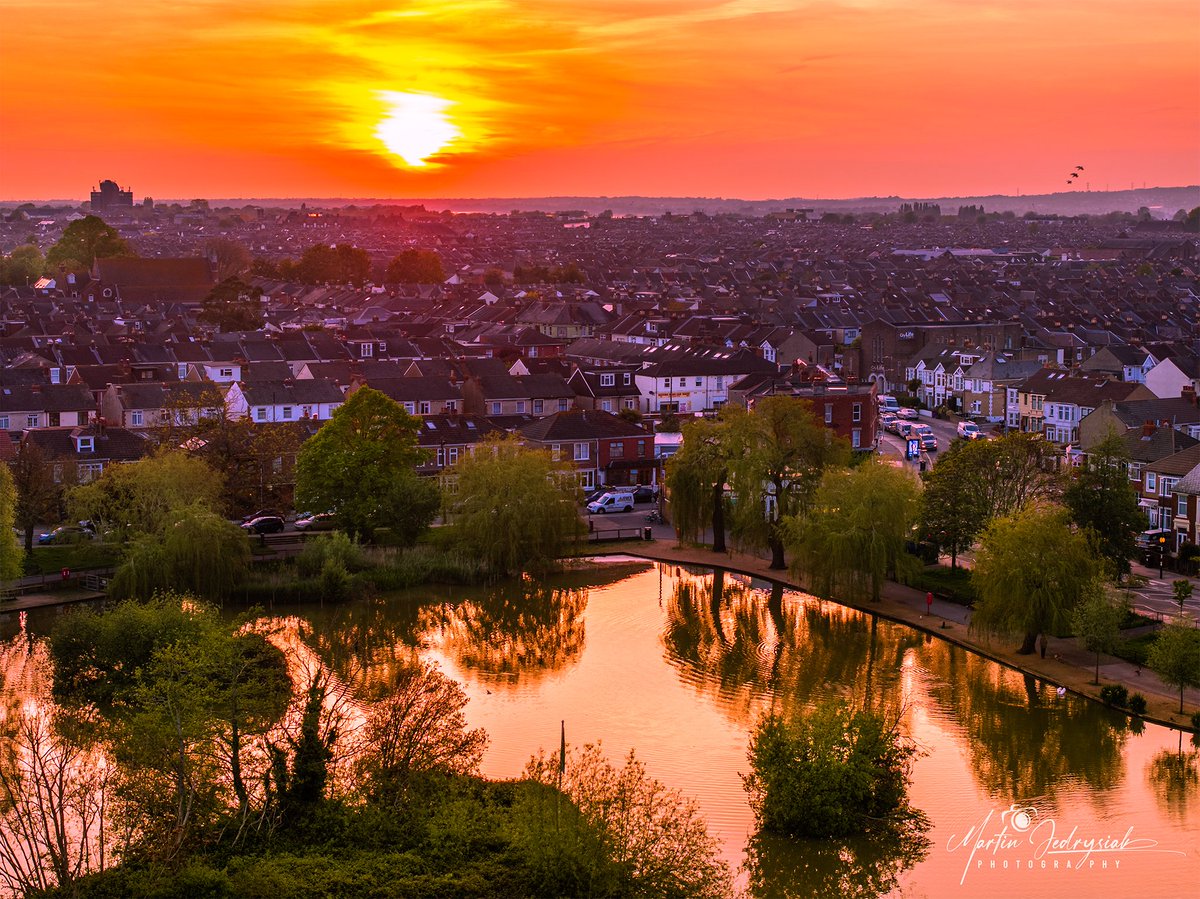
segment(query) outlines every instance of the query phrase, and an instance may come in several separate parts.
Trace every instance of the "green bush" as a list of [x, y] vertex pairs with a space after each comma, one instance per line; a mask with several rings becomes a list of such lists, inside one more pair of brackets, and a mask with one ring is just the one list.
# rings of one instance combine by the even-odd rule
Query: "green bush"
[[362, 549], [343, 532], [333, 531], [306, 542], [296, 560], [296, 568], [301, 577], [308, 578], [319, 576], [329, 562], [339, 564], [344, 571], [349, 572], [360, 570], [364, 567]]
[[1147, 701], [1144, 695], [1140, 693], [1134, 693], [1129, 698], [1128, 703], [1128, 707], [1131, 712], [1136, 715], [1144, 715], [1147, 708]]
[[1116, 684], [1104, 685], [1100, 690], [1100, 698], [1105, 704], [1116, 707], [1123, 708], [1127, 706], [1128, 702], [1128, 692], [1125, 686]]
[[766, 830], [794, 836], [828, 838], [860, 833], [897, 817], [907, 809], [906, 793], [916, 749], [881, 714], [866, 710], [856, 711], [841, 703], [829, 703], [818, 707], [793, 723], [771, 713], [760, 720], [753, 735], [749, 752], [751, 771], [743, 780], [760, 825]]
[[352, 580], [344, 565], [338, 558], [327, 558], [320, 572], [319, 581], [322, 600], [329, 602], [339, 602], [348, 598], [351, 592]]
[[937, 597], [959, 605], [970, 607], [976, 602], [978, 595], [971, 576], [971, 570], [964, 568], [952, 568], [939, 565], [926, 568], [918, 572], [910, 581], [910, 586], [925, 592], [931, 592]]

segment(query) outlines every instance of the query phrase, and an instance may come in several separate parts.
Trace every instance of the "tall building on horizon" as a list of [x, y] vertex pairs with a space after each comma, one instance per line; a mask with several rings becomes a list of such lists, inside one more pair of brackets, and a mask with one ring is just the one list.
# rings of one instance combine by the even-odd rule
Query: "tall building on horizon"
[[102, 180], [99, 185], [99, 189], [91, 191], [91, 205], [93, 209], [133, 208], [133, 194], [131, 190], [122, 190], [118, 184], [111, 180]]

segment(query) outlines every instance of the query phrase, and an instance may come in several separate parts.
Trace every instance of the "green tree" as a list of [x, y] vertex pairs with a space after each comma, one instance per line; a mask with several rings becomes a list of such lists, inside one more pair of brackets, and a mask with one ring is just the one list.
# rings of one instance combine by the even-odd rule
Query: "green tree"
[[442, 283], [446, 277], [440, 257], [435, 251], [411, 248], [403, 251], [389, 262], [384, 277], [385, 282], [395, 284], [401, 283], [432, 284]]
[[682, 443], [678, 452], [669, 458], [666, 465], [666, 481], [672, 521], [677, 532], [683, 539], [696, 540], [705, 528], [711, 527], [713, 534], [713, 552], [725, 552], [725, 516], [728, 504], [725, 492], [729, 464], [727, 439], [728, 427], [721, 421], [699, 419], [687, 422], [684, 426]]
[[971, 547], [985, 523], [985, 512], [980, 497], [979, 473], [973, 459], [978, 453], [972, 448], [982, 441], [955, 441], [942, 455], [937, 464], [923, 476], [925, 484], [921, 497], [919, 532], [923, 540], [951, 556], [952, 568], [956, 568], [958, 555]]
[[897, 721], [889, 721], [879, 712], [856, 710], [840, 702], [828, 702], [790, 722], [772, 713], [763, 717], [756, 726], [749, 748], [750, 772], [742, 778], [762, 830], [802, 837], [833, 838], [862, 833], [911, 814], [907, 805], [907, 791], [917, 747], [900, 735]]
[[334, 247], [324, 244], [317, 244], [304, 251], [297, 267], [297, 275], [302, 282], [310, 284], [322, 284], [326, 283], [362, 285], [369, 278], [371, 265], [369, 254], [365, 250], [345, 244], [340, 244]]
[[225, 237], [212, 237], [204, 242], [204, 254], [213, 262], [216, 270], [216, 279], [220, 282], [232, 278], [239, 278], [249, 272], [253, 263], [253, 258], [248, 250], [241, 242]]
[[[55, 523], [63, 519], [63, 483], [55, 480], [55, 466], [46, 459], [44, 451], [34, 440], [22, 440], [10, 468], [17, 495], [14, 522], [15, 527], [23, 533], [26, 553], [32, 552], [34, 531], [38, 525]], [[60, 466], [63, 477], [68, 479], [76, 470], [73, 462]]]
[[1186, 600], [1192, 596], [1193, 592], [1193, 583], [1186, 578], [1173, 581], [1172, 587], [1174, 596], [1180, 607], [1180, 613], [1183, 613]]
[[565, 546], [582, 532], [578, 510], [579, 492], [577, 477], [572, 462], [554, 462], [548, 453], [527, 448], [513, 438], [480, 443], [475, 452], [462, 458], [446, 474], [451, 484], [446, 513], [453, 524], [455, 542], [470, 555], [482, 559], [496, 578], [529, 570], [543, 570], [554, 567]]
[[1018, 512], [992, 521], [981, 537], [972, 578], [979, 598], [971, 624], [973, 630], [1023, 638], [1018, 653], [1033, 653], [1039, 634], [1066, 632], [1075, 606], [1102, 591], [1103, 565], [1087, 535], [1071, 527], [1068, 510], [1052, 504], [1033, 504]]
[[27, 286], [36, 281], [45, 269], [45, 260], [39, 248], [33, 244], [26, 244], [15, 247], [6, 257], [0, 257], [0, 284]]
[[418, 445], [419, 421], [381, 392], [365, 387], [357, 390], [301, 448], [297, 460], [296, 483], [296, 504], [311, 511], [332, 511], [340, 528], [352, 537], [370, 537], [376, 528], [397, 526], [410, 539], [430, 524], [437, 509], [436, 486], [418, 479], [414, 468], [429, 457]]
[[249, 285], [236, 276], [231, 276], [217, 284], [204, 299], [197, 317], [201, 321], [216, 325], [220, 331], [241, 331], [258, 329], [263, 324], [263, 311], [261, 301], [262, 289]]
[[919, 486], [909, 471], [873, 460], [848, 470], [838, 469], [827, 471], [814, 498], [809, 515], [789, 518], [784, 522], [794, 570], [805, 575], [820, 595], [831, 596], [840, 591], [854, 597], [880, 598], [883, 581], [912, 560], [904, 550], [911, 536], [919, 505]]
[[1130, 559], [1136, 553], [1135, 536], [1143, 527], [1145, 518], [1138, 504], [1137, 494], [1128, 476], [1129, 453], [1120, 438], [1110, 433], [1102, 442], [1089, 451], [1086, 464], [1064, 491], [1063, 500], [1076, 524], [1095, 533], [1102, 556], [1107, 559], [1118, 578], [1130, 572]]
[[0, 465], [0, 582], [10, 580], [19, 576], [22, 570], [23, 553], [14, 530], [14, 526], [19, 500], [12, 475], [7, 466]]
[[1058, 449], [1038, 435], [1014, 432], [995, 440], [969, 441], [968, 453], [971, 460], [972, 475], [979, 481], [979, 499], [985, 522], [1023, 510], [1029, 504], [1044, 501], [1055, 501], [1060, 497], [1062, 482], [1056, 472]]
[[97, 258], [136, 255], [125, 239], [112, 227], [95, 215], [90, 215], [69, 224], [58, 241], [47, 251], [45, 263], [47, 271], [53, 274], [61, 268], [77, 272], [88, 271]]
[[1180, 704], [1179, 711], [1182, 715], [1184, 708], [1184, 692], [1187, 687], [1200, 687], [1200, 629], [1180, 614], [1162, 628], [1147, 654], [1147, 665], [1159, 675], [1166, 684], [1179, 687]]
[[1098, 591], [1084, 598], [1074, 609], [1072, 615], [1072, 631], [1087, 651], [1095, 653], [1095, 670], [1093, 684], [1099, 685], [1100, 654], [1112, 652], [1120, 641], [1121, 626], [1129, 610], [1129, 602], [1125, 597], [1112, 595], [1107, 591]]
[[826, 468], [848, 463], [850, 450], [848, 442], [823, 426], [809, 401], [776, 394], [759, 400], [750, 412], [732, 409], [726, 413], [727, 436], [722, 442], [728, 447], [730, 484], [736, 497], [732, 511], [733, 533], [743, 545], [769, 548], [772, 557], [770, 569], [786, 568], [783, 520], [805, 513]]
[[179, 451], [162, 451], [134, 463], [106, 467], [99, 478], [70, 490], [66, 500], [72, 519], [92, 519], [100, 533], [121, 540], [140, 535], [162, 534], [180, 511], [193, 507], [215, 513], [219, 508], [222, 485], [220, 476], [208, 465]]

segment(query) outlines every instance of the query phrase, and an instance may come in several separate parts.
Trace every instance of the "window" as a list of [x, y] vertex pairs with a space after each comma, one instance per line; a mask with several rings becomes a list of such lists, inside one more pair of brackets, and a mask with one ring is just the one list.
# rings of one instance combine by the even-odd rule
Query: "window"
[[234, 374], [233, 368], [221, 368], [219, 371], [219, 377], [227, 379], [231, 379]]
[[538, 415], [543, 414], [544, 410], [544, 401], [536, 398], [533, 402], [533, 414]]
[[414, 415], [416, 410], [415, 402], [404, 402], [404, 408], [405, 412], [410, 415]]
[[574, 443], [574, 457], [575, 461], [584, 461], [590, 459], [590, 446], [588, 442]]
[[557, 462], [561, 460], [561, 444], [551, 444], [551, 453], [553, 461]]
[[669, 378], [664, 378], [662, 383], [663, 388], [670, 388], [671, 383]]
[[142, 426], [144, 423], [144, 414], [142, 410], [132, 410], [130, 417], [131, 426]]
[[440, 447], [437, 449], [436, 460], [436, 465], [439, 469], [445, 467], [445, 451], [444, 447]]
[[833, 405], [828, 403], [824, 405], [824, 420], [825, 424], [832, 424], [833, 420]]
[[459, 447], [450, 447], [447, 451], [447, 464], [452, 466], [458, 461], [459, 453]]
[[313, 407], [310, 405], [305, 405], [301, 407], [301, 417], [305, 419], [312, 418], [313, 414]]
[[625, 398], [623, 401], [623, 408], [628, 409], [632, 409], [636, 408], [636, 399], [632, 398]]
[[697, 376], [694, 381], [694, 387], [701, 387], [703, 384], [703, 377]]
[[78, 467], [79, 480], [84, 483], [89, 482], [100, 475], [103, 470], [103, 463], [97, 462], [92, 463], [82, 463]]
[[851, 432], [851, 436], [852, 448], [857, 449], [861, 447], [861, 429], [855, 427]]
[[1157, 488], [1157, 476], [1155, 472], [1146, 472], [1145, 481], [1145, 491], [1151, 494], [1155, 493]]
[[569, 402], [567, 398], [563, 398], [559, 400], [558, 407], [560, 411], [568, 411], [569, 407]]
[[360, 346], [360, 357], [372, 357], [374, 348], [373, 344], [369, 343], [362, 343]]
[[678, 380], [678, 386], [682, 388], [686, 386], [686, 378], [680, 377]]
[[615, 374], [608, 373], [608, 374], [600, 374], [600, 387], [611, 387], [615, 386]]
[[1159, 508], [1155, 506], [1148, 509], [1149, 524], [1151, 529], [1157, 529], [1159, 526]]
[[431, 403], [428, 401], [420, 401], [420, 414], [426, 415], [431, 413]]
[[623, 386], [631, 386], [631, 373], [623, 373]]
[[567, 331], [566, 327], [560, 326], [557, 330], [557, 337], [567, 337]]
[[77, 451], [80, 453], [89, 453], [94, 452], [94, 437], [90, 436], [80, 436], [77, 440]]
[[186, 377], [187, 373], [188, 365], [185, 363], [179, 363], [177, 369], [177, 374], [178, 378], [182, 380]]
[[583, 471], [579, 472], [579, 479], [580, 487], [586, 491], [594, 488], [594, 470], [588, 469]]
[[860, 422], [862, 419], [862, 407], [861, 403], [856, 403], [852, 405], [852, 422]]
[[1142, 463], [1129, 463], [1128, 468], [1128, 475], [1130, 480], [1140, 482], [1142, 474]]
[[39, 426], [39, 414], [36, 413], [27, 415], [27, 427], [31, 428], [35, 428]]
[[601, 407], [602, 411], [611, 412], [612, 410], [612, 401], [608, 399], [601, 400]]
[[717, 391], [721, 391], [725, 389], [724, 376], [717, 376], [715, 388]]
[[254, 416], [257, 421], [267, 421], [267, 411], [264, 407], [259, 407], [254, 410]]
[[1182, 518], [1187, 518], [1188, 506], [1187, 495], [1183, 494], [1177, 495], [1176, 512], [1176, 516]]
[[502, 402], [492, 402], [490, 405], [492, 415], [498, 415], [502, 414]]
[[453, 413], [457, 411], [457, 404], [455, 400], [447, 400], [444, 405], [444, 408], [447, 413]]
[[282, 417], [285, 421], [293, 419], [293, 407], [286, 406], [282, 408]]
[[644, 458], [646, 454], [646, 440], [637, 440], [637, 454], [639, 458]]
[[516, 402], [516, 414], [524, 414], [526, 410], [526, 401], [520, 400]]
[[0, 430], [8, 430], [10, 426], [10, 421], [9, 416], [5, 415], [0, 415]]
[[624, 444], [620, 441], [614, 441], [610, 443], [609, 449], [611, 458], [622, 458], [624, 455]]
[[1160, 478], [1160, 496], [1167, 497], [1173, 493], [1174, 487], [1178, 480], [1178, 478], [1166, 477]]

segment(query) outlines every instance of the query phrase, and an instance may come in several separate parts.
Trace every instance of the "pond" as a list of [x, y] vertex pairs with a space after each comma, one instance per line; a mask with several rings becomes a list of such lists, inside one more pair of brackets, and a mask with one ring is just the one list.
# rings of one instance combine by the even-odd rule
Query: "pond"
[[[1200, 878], [1200, 790], [1195, 777], [1198, 764], [1189, 736], [1157, 725], [1131, 728], [1127, 719], [913, 629], [741, 575], [623, 559], [576, 571], [544, 583], [529, 580], [500, 589], [430, 588], [334, 606], [274, 609], [318, 660], [346, 681], [380, 681], [415, 652], [437, 662], [467, 690], [469, 723], [491, 734], [482, 773], [493, 778], [517, 778], [531, 754], [557, 748], [561, 720], [571, 744], [599, 742], [615, 762], [634, 749], [651, 775], [695, 800], [741, 882], [755, 896], [1060, 896], [1067, 890], [1103, 895], [1186, 895]], [[762, 712], [800, 710], [832, 695], [889, 709], [920, 748], [909, 798], [930, 820], [926, 843], [912, 840], [812, 843], [759, 838], [742, 783], [749, 734]], [[36, 618], [19, 622], [37, 633], [49, 624]], [[8, 639], [19, 623], [2, 622]]]

